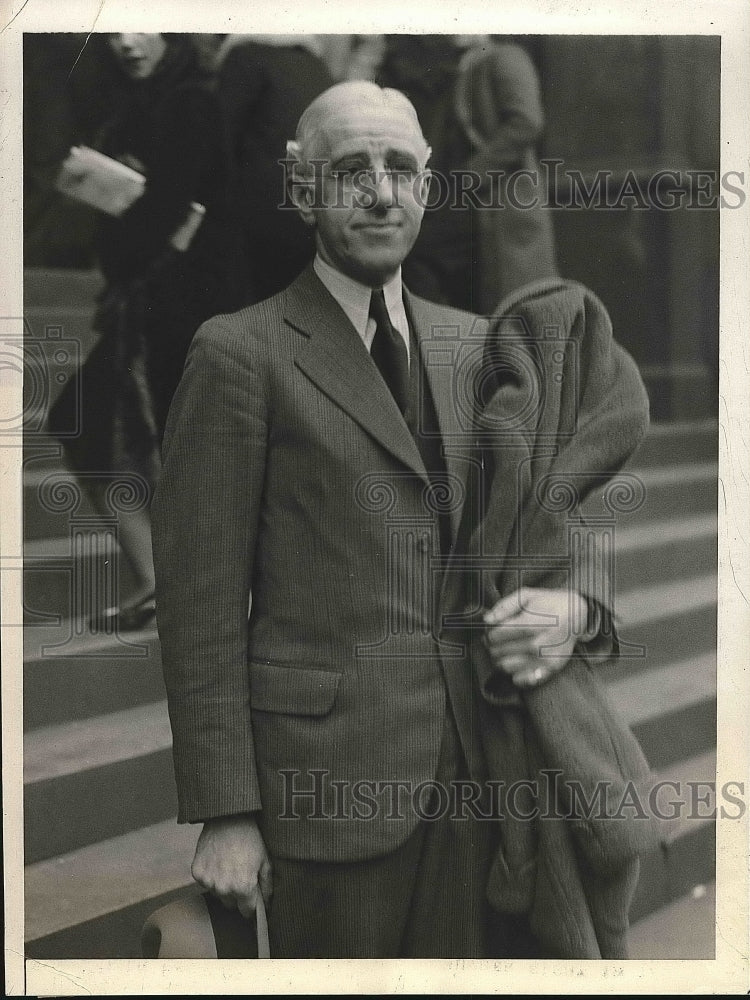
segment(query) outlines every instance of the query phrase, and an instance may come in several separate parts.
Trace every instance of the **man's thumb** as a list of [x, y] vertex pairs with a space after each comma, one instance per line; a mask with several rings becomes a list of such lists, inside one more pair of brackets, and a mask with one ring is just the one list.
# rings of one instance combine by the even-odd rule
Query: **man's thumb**
[[272, 869], [269, 861], [264, 859], [259, 872], [259, 885], [263, 898], [266, 903], [270, 901], [273, 891]]

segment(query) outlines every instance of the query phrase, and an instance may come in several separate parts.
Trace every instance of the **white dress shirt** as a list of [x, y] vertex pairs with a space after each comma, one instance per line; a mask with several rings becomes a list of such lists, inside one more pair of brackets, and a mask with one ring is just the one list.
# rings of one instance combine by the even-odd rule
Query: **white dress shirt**
[[[372, 289], [343, 274], [316, 255], [313, 266], [316, 274], [347, 315], [369, 352], [371, 347], [375, 331], [375, 322], [369, 315], [370, 301]], [[397, 273], [383, 288], [385, 302], [392, 325], [403, 338], [409, 358], [409, 329], [402, 295], [401, 268]]]

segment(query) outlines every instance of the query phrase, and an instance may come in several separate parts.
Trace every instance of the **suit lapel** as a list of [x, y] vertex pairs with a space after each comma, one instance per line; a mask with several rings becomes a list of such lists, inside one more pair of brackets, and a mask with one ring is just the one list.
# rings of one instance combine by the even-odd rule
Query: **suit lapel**
[[307, 336], [295, 358], [296, 364], [316, 386], [352, 417], [362, 428], [405, 465], [428, 481], [426, 469], [416, 444], [390, 392], [380, 376], [365, 346], [344, 312], [319, 279], [310, 265], [287, 290], [284, 315], [287, 322]]

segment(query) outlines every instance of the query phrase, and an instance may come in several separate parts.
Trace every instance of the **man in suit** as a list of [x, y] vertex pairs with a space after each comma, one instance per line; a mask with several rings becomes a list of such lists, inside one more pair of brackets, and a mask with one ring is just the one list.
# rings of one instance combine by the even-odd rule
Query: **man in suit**
[[[268, 902], [272, 954], [278, 957], [481, 957], [491, 954], [532, 954], [529, 941], [490, 940], [484, 889], [496, 823], [481, 822], [473, 810], [444, 809], [447, 793], [469, 779], [481, 784], [484, 772], [470, 662], [449, 618], [472, 603], [460, 549], [480, 473], [461, 401], [461, 385], [477, 367], [487, 325], [477, 317], [418, 299], [401, 286], [400, 265], [416, 239], [422, 219], [429, 150], [410, 102], [400, 93], [361, 81], [335, 85], [310, 104], [287, 151], [295, 162], [292, 197], [316, 238], [317, 260], [281, 294], [233, 315], [216, 317], [198, 331], [172, 409], [164, 445], [163, 473], [153, 508], [159, 630], [172, 727], [180, 822], [203, 822], [192, 871], [198, 882], [249, 916], [260, 890]], [[539, 638], [550, 644], [549, 615], [558, 616], [561, 648], [572, 651], [570, 594], [542, 589], [511, 595], [486, 612], [484, 628], [493, 663], [521, 685], [542, 682], [565, 657], [541, 660]]]

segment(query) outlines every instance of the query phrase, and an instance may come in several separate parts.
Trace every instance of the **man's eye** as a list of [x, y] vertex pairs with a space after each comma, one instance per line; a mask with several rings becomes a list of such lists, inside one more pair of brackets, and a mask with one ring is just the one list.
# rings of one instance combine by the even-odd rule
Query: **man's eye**
[[387, 169], [390, 176], [397, 178], [406, 178], [411, 179], [419, 172], [416, 164], [410, 161], [396, 161], [387, 165]]
[[359, 164], [344, 164], [334, 168], [331, 172], [333, 177], [341, 180], [346, 179], [353, 179], [358, 178], [366, 173], [366, 168]]

